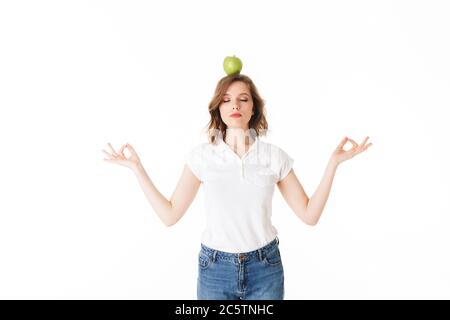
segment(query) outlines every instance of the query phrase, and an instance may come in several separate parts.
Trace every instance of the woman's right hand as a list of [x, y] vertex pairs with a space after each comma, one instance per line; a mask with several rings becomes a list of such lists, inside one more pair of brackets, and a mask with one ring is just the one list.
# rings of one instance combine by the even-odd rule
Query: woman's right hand
[[[135, 169], [142, 164], [136, 152], [133, 147], [129, 144], [128, 143], [122, 146], [118, 152], [116, 152], [113, 148], [109, 142], [108, 144], [111, 153], [106, 152], [108, 151], [102, 150], [108, 157], [105, 161], [118, 164], [127, 167], [131, 169]], [[128, 158], [125, 156], [124, 151], [125, 147], [126, 148], [130, 151], [131, 156]]]

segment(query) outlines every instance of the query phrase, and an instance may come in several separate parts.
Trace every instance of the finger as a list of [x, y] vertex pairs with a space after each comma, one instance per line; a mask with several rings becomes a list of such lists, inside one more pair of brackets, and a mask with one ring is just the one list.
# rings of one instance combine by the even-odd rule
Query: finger
[[354, 140], [349, 138], [348, 140], [354, 145], [352, 146], [358, 146], [358, 145]]
[[349, 140], [353, 145], [353, 147], [348, 151], [352, 150], [356, 150], [358, 147], [358, 145], [354, 140], [350, 139]]
[[111, 154], [106, 151], [102, 149], [103, 152], [111, 158], [113, 157]]
[[338, 149], [342, 149], [343, 147], [346, 143], [348, 139], [348, 137], [345, 137], [340, 143], [338, 146]]
[[126, 146], [126, 144], [122, 146], [119, 152], [121, 155], [125, 157], [124, 153], [123, 152], [123, 151]]
[[117, 157], [117, 154], [110, 143], [108, 143], [108, 145], [110, 148], [112, 152], [112, 154], [116, 155]]
[[364, 146], [367, 141], [368, 141], [369, 137], [367, 136], [363, 141], [361, 144], [361, 146]]
[[368, 149], [368, 148], [374, 144], [370, 143], [369, 144], [365, 146], [364, 150]]

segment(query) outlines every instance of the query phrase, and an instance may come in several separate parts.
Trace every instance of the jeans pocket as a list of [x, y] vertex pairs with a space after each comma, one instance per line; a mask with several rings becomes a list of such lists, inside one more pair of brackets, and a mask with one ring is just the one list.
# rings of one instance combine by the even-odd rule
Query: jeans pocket
[[273, 266], [277, 266], [281, 264], [281, 256], [278, 247], [276, 247], [276, 248], [265, 254], [263, 261], [266, 265]]
[[211, 262], [211, 257], [200, 251], [198, 259], [198, 264], [200, 268], [200, 269], [204, 270], [208, 268]]

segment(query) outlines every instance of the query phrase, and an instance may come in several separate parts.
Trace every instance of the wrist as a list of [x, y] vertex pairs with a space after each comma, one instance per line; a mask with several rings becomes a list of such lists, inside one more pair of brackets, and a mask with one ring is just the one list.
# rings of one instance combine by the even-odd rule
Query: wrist
[[330, 164], [337, 167], [339, 164], [339, 162], [333, 157], [331, 157], [329, 161]]
[[141, 163], [138, 163], [130, 167], [135, 174], [137, 174], [143, 171], [144, 169]]

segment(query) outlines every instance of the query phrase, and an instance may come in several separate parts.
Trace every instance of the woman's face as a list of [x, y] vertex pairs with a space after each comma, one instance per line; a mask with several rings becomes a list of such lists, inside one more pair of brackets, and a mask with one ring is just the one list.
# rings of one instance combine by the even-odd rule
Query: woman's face
[[[247, 86], [247, 84], [241, 81], [234, 81], [228, 88], [226, 94], [222, 97], [222, 101], [219, 107], [221, 118], [228, 128], [240, 128], [244, 130], [248, 130], [248, 124], [252, 116], [253, 108], [253, 102], [250, 91]], [[233, 114], [240, 114], [240, 116], [234, 117]]]

